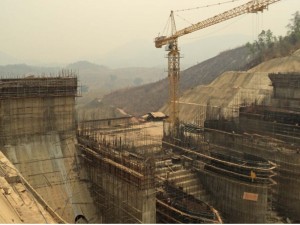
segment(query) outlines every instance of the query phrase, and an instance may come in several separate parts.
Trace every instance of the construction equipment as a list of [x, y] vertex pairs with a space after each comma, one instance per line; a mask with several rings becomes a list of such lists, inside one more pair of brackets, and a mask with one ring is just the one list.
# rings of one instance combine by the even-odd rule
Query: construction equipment
[[246, 13], [252, 13], [263, 12], [263, 10], [267, 9], [269, 5], [281, 0], [253, 0], [249, 2], [242, 5], [229, 10], [215, 16], [202, 21], [180, 30], [176, 32], [176, 28], [173, 10], [170, 15], [171, 27], [171, 36], [159, 36], [155, 38], [155, 44], [156, 48], [160, 48], [166, 44], [166, 51], [168, 51], [168, 67], [169, 89], [169, 120], [170, 124], [175, 136], [176, 136], [178, 131], [179, 117], [179, 108], [178, 104], [179, 96], [178, 91], [178, 86], [180, 74], [180, 55], [178, 45], [178, 38], [182, 36], [193, 32], [219, 23], [230, 19]]

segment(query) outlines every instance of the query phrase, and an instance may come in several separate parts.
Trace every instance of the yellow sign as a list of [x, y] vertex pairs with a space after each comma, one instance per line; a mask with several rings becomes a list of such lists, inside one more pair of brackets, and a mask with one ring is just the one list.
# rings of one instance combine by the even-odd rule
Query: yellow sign
[[250, 176], [252, 180], [252, 183], [255, 178], [256, 180], [256, 173], [255, 172], [251, 170], [250, 175]]

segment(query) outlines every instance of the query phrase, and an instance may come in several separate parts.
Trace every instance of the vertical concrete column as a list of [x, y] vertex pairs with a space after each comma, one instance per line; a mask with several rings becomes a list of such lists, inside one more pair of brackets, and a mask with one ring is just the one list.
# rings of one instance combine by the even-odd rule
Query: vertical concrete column
[[142, 223], [149, 224], [155, 224], [156, 222], [156, 193], [154, 188], [153, 188], [151, 189], [150, 189], [142, 191]]

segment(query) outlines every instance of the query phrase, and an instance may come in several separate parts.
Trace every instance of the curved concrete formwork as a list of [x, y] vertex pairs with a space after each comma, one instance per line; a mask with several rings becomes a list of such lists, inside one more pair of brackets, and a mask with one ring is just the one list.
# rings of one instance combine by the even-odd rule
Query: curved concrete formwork
[[268, 186], [248, 183], [226, 178], [227, 177], [221, 176], [201, 169], [199, 176], [207, 191], [211, 192], [211, 195], [215, 201], [215, 207], [221, 211], [223, 216], [228, 220], [224, 222], [235, 223], [266, 223], [267, 219]]

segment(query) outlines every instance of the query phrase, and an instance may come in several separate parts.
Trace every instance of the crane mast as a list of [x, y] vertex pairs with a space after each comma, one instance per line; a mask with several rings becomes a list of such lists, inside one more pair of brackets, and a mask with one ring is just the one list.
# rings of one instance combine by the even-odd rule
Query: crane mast
[[196, 31], [219, 23], [230, 19], [246, 13], [252, 13], [263, 12], [263, 10], [267, 9], [269, 5], [277, 2], [281, 0], [252, 0], [242, 5], [202, 21], [180, 30], [176, 31], [176, 28], [173, 10], [170, 15], [171, 21], [171, 35], [167, 37], [168, 36], [160, 36], [155, 38], [155, 47], [160, 48], [166, 44], [166, 51], [169, 51], [168, 56], [168, 68], [169, 90], [169, 120], [173, 134], [177, 136], [179, 121], [179, 106], [178, 102], [179, 98], [178, 88], [179, 84], [180, 72], [180, 54], [178, 46], [178, 38], [182, 36]]
[[[170, 110], [169, 116], [169, 120], [173, 122], [171, 123], [178, 124], [179, 122], [179, 111], [178, 104], [175, 102], [178, 101], [178, 100], [179, 95], [178, 90], [178, 85], [180, 73], [180, 51], [179, 53], [177, 38], [174, 39], [169, 41], [168, 45], [166, 47], [166, 51], [169, 51], [168, 56], [168, 72], [169, 86], [172, 87], [176, 87], [174, 88], [169, 88], [169, 112]], [[171, 32], [174, 33], [176, 32], [176, 28], [173, 11], [171, 11], [171, 16], [170, 14], [171, 22]]]

